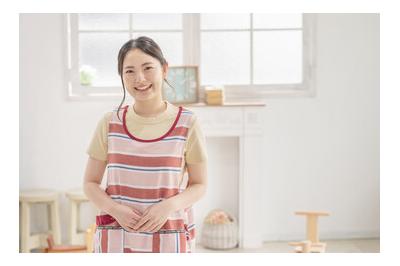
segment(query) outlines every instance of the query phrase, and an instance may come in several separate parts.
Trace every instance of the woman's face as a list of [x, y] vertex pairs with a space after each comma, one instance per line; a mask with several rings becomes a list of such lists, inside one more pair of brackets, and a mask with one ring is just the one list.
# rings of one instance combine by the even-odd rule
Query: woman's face
[[126, 89], [132, 97], [134, 97], [135, 101], [145, 101], [152, 100], [157, 98], [162, 99], [162, 90], [163, 80], [167, 74], [168, 66], [166, 65], [162, 66], [160, 62], [155, 58], [143, 52], [139, 49], [133, 49], [126, 54], [123, 64], [122, 75], [124, 84]]

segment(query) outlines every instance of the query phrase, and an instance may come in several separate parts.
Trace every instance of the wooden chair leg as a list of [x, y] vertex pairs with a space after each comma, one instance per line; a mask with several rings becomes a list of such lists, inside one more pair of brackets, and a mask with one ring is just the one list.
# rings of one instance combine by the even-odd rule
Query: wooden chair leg
[[91, 253], [94, 252], [94, 237], [96, 229], [96, 225], [94, 222], [86, 231], [86, 238], [87, 252]]
[[59, 209], [58, 201], [55, 201], [51, 203], [51, 209], [50, 213], [51, 217], [51, 229], [55, 244], [61, 244], [60, 226], [60, 222]]
[[24, 202], [21, 204], [22, 212], [21, 231], [21, 252], [25, 253], [30, 252], [30, 207], [28, 203]]

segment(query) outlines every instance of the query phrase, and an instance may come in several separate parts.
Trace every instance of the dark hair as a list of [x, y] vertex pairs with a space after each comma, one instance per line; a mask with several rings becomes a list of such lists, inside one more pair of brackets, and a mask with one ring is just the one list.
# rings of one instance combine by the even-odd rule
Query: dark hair
[[[120, 76], [124, 95], [117, 112], [119, 119], [119, 111], [121, 107], [125, 100], [126, 93], [122, 76], [123, 72], [123, 64], [126, 54], [130, 51], [134, 49], [139, 49], [143, 52], [157, 59], [161, 64], [163, 66], [168, 63], [164, 57], [162, 52], [158, 44], [154, 40], [146, 36], [142, 36], [135, 39], [132, 39], [126, 42], [120, 49], [118, 55], [118, 73]], [[165, 78], [164, 80], [167, 84], [172, 87], [168, 81]]]

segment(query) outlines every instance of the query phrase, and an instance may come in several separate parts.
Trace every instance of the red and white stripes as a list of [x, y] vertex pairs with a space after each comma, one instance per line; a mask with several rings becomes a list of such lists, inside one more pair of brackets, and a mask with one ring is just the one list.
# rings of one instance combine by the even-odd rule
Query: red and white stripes
[[[143, 212], [150, 206], [184, 191], [187, 185], [188, 177], [185, 169], [184, 150], [188, 135], [188, 131], [195, 116], [192, 112], [181, 107], [171, 128], [159, 138], [151, 140], [143, 140], [133, 135], [126, 127], [125, 118], [128, 105], [120, 110], [119, 117], [123, 117], [122, 123], [117, 116], [117, 112], [113, 112], [109, 126], [108, 143], [107, 187], [106, 192], [113, 200]], [[172, 213], [159, 232], [154, 233], [140, 232], [128, 232], [121, 228], [108, 214], [101, 212], [97, 218], [98, 224], [95, 240], [95, 252], [193, 252], [195, 233], [195, 227], [192, 207]]]

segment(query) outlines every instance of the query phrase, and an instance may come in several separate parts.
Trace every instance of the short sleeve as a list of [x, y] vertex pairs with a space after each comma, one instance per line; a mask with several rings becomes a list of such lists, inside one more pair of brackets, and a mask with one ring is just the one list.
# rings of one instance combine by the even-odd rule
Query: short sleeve
[[108, 133], [108, 127], [112, 112], [109, 112], [104, 115], [99, 121], [96, 128], [90, 143], [86, 151], [86, 152], [89, 156], [102, 161], [107, 161], [108, 145], [107, 137]]
[[188, 138], [186, 146], [185, 156], [185, 160], [187, 164], [196, 164], [206, 162], [208, 158], [207, 155], [205, 138], [196, 116], [194, 116], [193, 121], [188, 133]]

